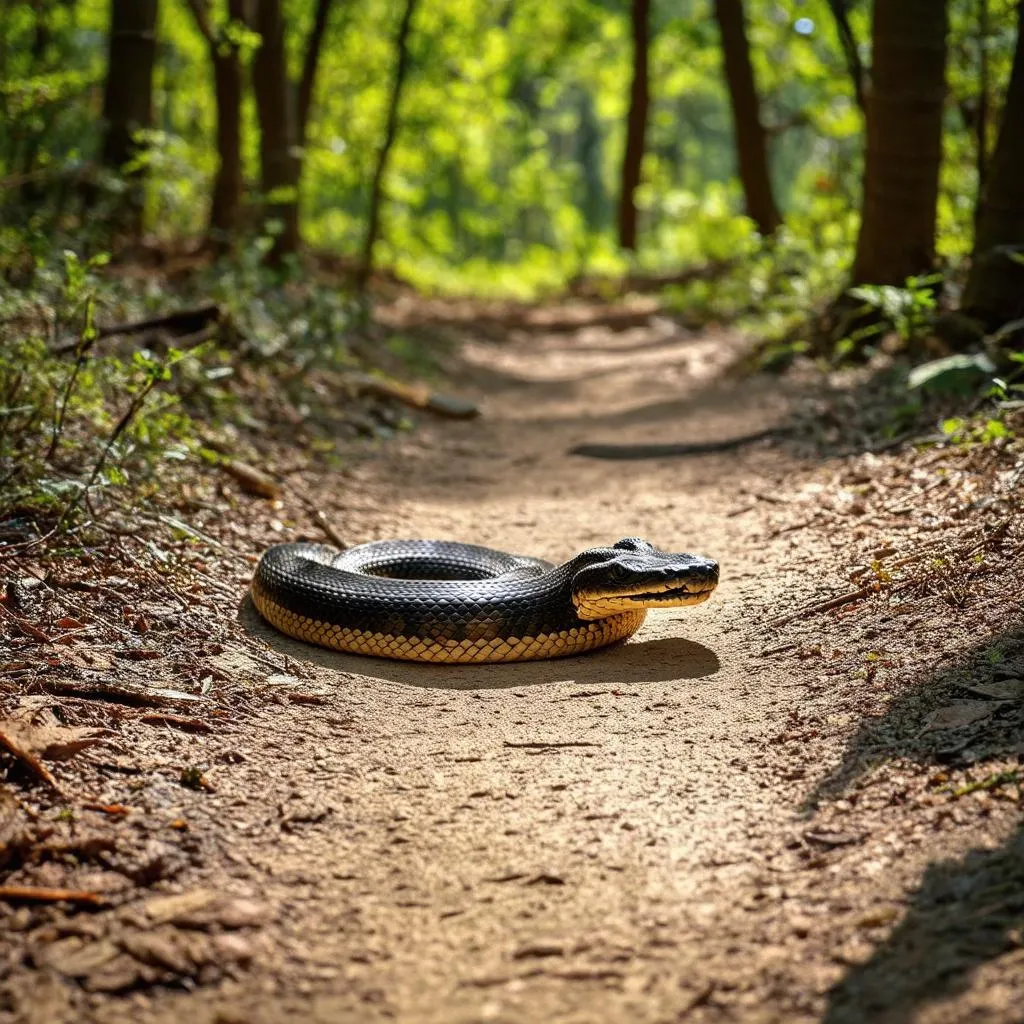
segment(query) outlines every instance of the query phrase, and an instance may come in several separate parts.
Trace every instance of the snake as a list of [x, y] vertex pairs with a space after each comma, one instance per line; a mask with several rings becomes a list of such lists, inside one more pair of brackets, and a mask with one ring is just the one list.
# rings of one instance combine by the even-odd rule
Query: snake
[[253, 604], [263, 618], [282, 633], [319, 646], [350, 653], [410, 661], [445, 664], [510, 662], [576, 655], [627, 639], [642, 627], [648, 609], [697, 605], [708, 599], [719, 582], [718, 562], [697, 554], [670, 554], [639, 538], [629, 536], [607, 547], [589, 548], [560, 564], [478, 545], [442, 540], [390, 540], [369, 542], [343, 550], [317, 543], [284, 543], [269, 548], [259, 560], [250, 587]]

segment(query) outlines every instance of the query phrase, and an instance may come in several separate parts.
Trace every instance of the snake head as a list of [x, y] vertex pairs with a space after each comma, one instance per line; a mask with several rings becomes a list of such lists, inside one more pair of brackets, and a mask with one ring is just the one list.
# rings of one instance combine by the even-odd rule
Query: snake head
[[580, 568], [572, 578], [572, 600], [579, 619], [594, 620], [640, 609], [696, 605], [708, 599], [718, 584], [719, 568], [717, 561], [698, 555], [685, 553], [677, 554], [660, 551], [647, 542], [636, 538], [626, 538], [611, 548], [593, 552], [604, 557]]

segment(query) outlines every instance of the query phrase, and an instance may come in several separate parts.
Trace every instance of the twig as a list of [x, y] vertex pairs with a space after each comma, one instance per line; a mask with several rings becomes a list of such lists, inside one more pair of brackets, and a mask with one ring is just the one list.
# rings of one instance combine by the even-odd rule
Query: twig
[[90, 296], [86, 302], [85, 322], [81, 335], [70, 347], [76, 354], [75, 363], [70, 373], [59, 402], [56, 406], [50, 444], [44, 457], [45, 462], [51, 461], [57, 450], [61, 439], [68, 405], [77, 380], [91, 350], [99, 336], [93, 323], [94, 311], [94, 299]]
[[159, 378], [153, 374], [134, 397], [128, 408], [117, 423], [83, 487], [67, 505], [61, 515], [54, 529], [59, 531], [70, 515], [78, 506], [98, 477], [104, 466], [112, 448], [119, 437], [135, 418], [150, 393], [155, 387]]
[[52, 788], [58, 795], [62, 793], [61, 787], [54, 776], [30, 747], [19, 740], [17, 732], [10, 728], [5, 729], [0, 721], [0, 746], [6, 748], [10, 754], [28, 766], [35, 774]]
[[532, 749], [567, 748], [580, 747], [597, 747], [602, 744], [592, 742], [582, 741], [522, 742], [504, 741], [504, 747], [509, 748]]
[[794, 642], [784, 644], [763, 650], [759, 653], [758, 657], [768, 657], [784, 653], [797, 648], [800, 645]]
[[880, 588], [880, 584], [874, 583], [859, 589], [831, 599], [799, 610], [789, 615], [771, 621], [770, 625], [777, 628], [798, 619], [828, 611], [862, 599], [878, 592]]
[[147, 713], [139, 719], [142, 723], [156, 725], [167, 725], [186, 732], [206, 734], [212, 731], [211, 726], [207, 723], [200, 720], [167, 713]]
[[328, 538], [334, 544], [341, 550], [346, 550], [350, 545], [338, 532], [322, 510], [317, 510], [312, 513], [312, 518], [323, 531]]
[[7, 902], [70, 902], [95, 906], [104, 906], [107, 901], [97, 893], [81, 890], [32, 886], [6, 885], [0, 887], [0, 900]]

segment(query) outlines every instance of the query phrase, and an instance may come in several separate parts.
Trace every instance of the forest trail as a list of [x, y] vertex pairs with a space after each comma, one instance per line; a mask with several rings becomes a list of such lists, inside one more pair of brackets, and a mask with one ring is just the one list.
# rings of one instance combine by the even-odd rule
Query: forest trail
[[[644, 325], [614, 332], [599, 324], [567, 332], [513, 331], [499, 341], [467, 341], [449, 363], [453, 386], [482, 401], [479, 421], [432, 423], [322, 482], [320, 499], [352, 542], [399, 536], [458, 538], [560, 560], [583, 548], [638, 534], [669, 550], [699, 551], [721, 561], [721, 586], [708, 604], [653, 613], [633, 642], [584, 657], [519, 665], [444, 668], [362, 659], [307, 647], [277, 635], [243, 606], [245, 626], [301, 663], [313, 663], [321, 707], [285, 703], [256, 711], [206, 748], [217, 786], [204, 805], [217, 841], [199, 883], [259, 897], [268, 914], [251, 971], [193, 993], [148, 991], [116, 1002], [95, 995], [96, 1019], [245, 1021], [596, 1022], [883, 1020], [845, 1013], [833, 990], [869, 965], [906, 894], [933, 857], [988, 843], [995, 848], [1013, 833], [1010, 811], [955, 835], [936, 830], [916, 846], [901, 822], [903, 851], [894, 855], [886, 799], [865, 831], [823, 822], [807, 801], [848, 749], [864, 710], [863, 681], [824, 677], [821, 657], [779, 659], [771, 648], [830, 642], [828, 617], [781, 637], [770, 620], [835, 592], [822, 579], [844, 559], [843, 538], [802, 529], [783, 492], [819, 478], [821, 471], [761, 442], [695, 457], [605, 461], [566, 454], [574, 445], [723, 441], [784, 422], [790, 402], [777, 381], [731, 379], [722, 371], [738, 350], [734, 336], [693, 332], [655, 316]], [[951, 1020], [937, 1002], [914, 1020]]]

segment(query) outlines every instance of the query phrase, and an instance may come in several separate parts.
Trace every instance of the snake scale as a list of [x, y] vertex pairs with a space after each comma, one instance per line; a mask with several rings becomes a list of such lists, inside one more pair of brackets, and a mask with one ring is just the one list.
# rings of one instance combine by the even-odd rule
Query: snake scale
[[281, 632], [309, 643], [353, 653], [406, 660], [441, 663], [484, 663], [560, 657], [585, 652], [627, 638], [640, 628], [649, 608], [695, 605], [707, 599], [718, 584], [718, 563], [698, 555], [665, 553], [639, 538], [625, 538], [611, 546], [586, 550], [560, 565], [476, 545], [431, 540], [370, 542], [342, 552], [320, 544], [294, 543], [273, 546], [260, 559], [251, 586], [252, 601], [262, 616]]

